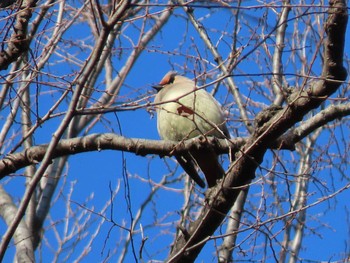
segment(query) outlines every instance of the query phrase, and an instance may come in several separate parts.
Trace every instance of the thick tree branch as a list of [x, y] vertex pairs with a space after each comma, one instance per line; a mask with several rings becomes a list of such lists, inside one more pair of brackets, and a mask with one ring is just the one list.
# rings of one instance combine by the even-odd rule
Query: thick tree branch
[[[25, 220], [21, 220], [15, 232], [14, 237], [14, 243], [16, 247], [16, 259], [18, 263], [31, 262], [35, 262], [34, 251], [32, 240], [32, 232], [29, 230]], [[0, 184], [0, 215], [5, 221], [8, 226], [13, 222], [15, 215], [17, 211], [17, 207], [12, 200], [11, 196], [5, 191]]]
[[306, 121], [296, 128], [289, 131], [279, 138], [278, 142], [283, 143], [285, 147], [293, 145], [301, 140], [319, 128], [330, 122], [350, 115], [350, 104], [343, 104], [341, 105], [331, 105], [324, 110], [321, 111]]
[[324, 46], [324, 63], [321, 77], [313, 86], [309, 86], [307, 90], [298, 92], [289, 99], [289, 103], [270, 120], [260, 127], [256, 129], [256, 131], [242, 148], [240, 154], [231, 166], [227, 175], [207, 196], [207, 202], [196, 221], [192, 222], [186, 231], [187, 235], [182, 235], [177, 238], [170, 256], [167, 262], [193, 262], [205, 244], [225, 218], [235, 201], [240, 191], [240, 188], [249, 183], [255, 176], [255, 171], [262, 161], [265, 153], [271, 141], [279, 137], [290, 128], [298, 122], [310, 111], [318, 107], [325, 99], [336, 91], [347, 76], [346, 70], [343, 66], [343, 53], [345, 42], [345, 34], [348, 17], [346, 3], [347, 2], [338, 0], [339, 1], [330, 1], [329, 15], [325, 27], [328, 37], [325, 41]]
[[[32, 195], [37, 185], [48, 167], [52, 161], [56, 147], [74, 116], [75, 111], [85, 83], [95, 64], [99, 60], [99, 56], [104, 48], [103, 44], [107, 38], [109, 31], [107, 30], [103, 30], [96, 49], [89, 58], [86, 63], [85, 70], [82, 74], [83, 76], [78, 76], [81, 81], [76, 87], [69, 105], [67, 113], [53, 135], [51, 140], [40, 166], [31, 180], [31, 184], [27, 187], [20, 205], [12, 223], [8, 228], [1, 241], [0, 246], [0, 261], [2, 261], [9, 243], [19, 223], [22, 219]], [[116, 22], [120, 18], [121, 18], [130, 5], [130, 0], [121, 1], [118, 5], [118, 9], [114, 18]]]
[[12, 62], [16, 61], [19, 56], [28, 50], [30, 40], [27, 36], [27, 29], [29, 21], [32, 15], [33, 7], [35, 7], [37, 0], [24, 0], [18, 10], [15, 20], [16, 21], [13, 27], [14, 30], [9, 40], [8, 47], [4, 50], [0, 51], [0, 70], [4, 70], [8, 68], [8, 67]]
[[[132, 152], [138, 155], [155, 154], [162, 156], [170, 156], [177, 153], [187, 152], [189, 149], [201, 147], [208, 147], [207, 140], [211, 148], [212, 146], [219, 154], [228, 153], [230, 149], [234, 151], [238, 149], [244, 144], [245, 140], [242, 138], [238, 138], [229, 142], [223, 139], [219, 140], [212, 138], [207, 138], [199, 137], [179, 143], [179, 142], [127, 138], [113, 133], [107, 133], [105, 134], [92, 134], [87, 136], [68, 139], [62, 139], [57, 145], [53, 154], [53, 158], [76, 154], [85, 152], [107, 150], [115, 150]], [[0, 161], [0, 179], [16, 171], [29, 165], [41, 162], [47, 150], [48, 145], [40, 145], [38, 146], [34, 146], [18, 153], [8, 155]]]
[[18, 0], [2, 0], [0, 3], [0, 8], [5, 8], [10, 6], [16, 2]]
[[[201, 147], [199, 138], [190, 139], [181, 143], [168, 141], [151, 140], [136, 138], [128, 138], [112, 133], [95, 134], [69, 139], [62, 139], [58, 144], [54, 154], [54, 158], [92, 151], [111, 150], [116, 150], [130, 152], [140, 155], [155, 154], [162, 156], [170, 156], [176, 153], [186, 152], [193, 147]], [[332, 105], [304, 122], [296, 128], [291, 129], [276, 140], [270, 142], [268, 149], [295, 150], [295, 144], [300, 141], [320, 127], [337, 119], [350, 115], [350, 103], [343, 105]], [[34, 146], [24, 151], [8, 155], [0, 161], [0, 179], [23, 168], [41, 161], [47, 149], [47, 145]], [[248, 138], [236, 138], [229, 141], [225, 139], [214, 139], [209, 140], [210, 144], [219, 154], [229, 153], [231, 149], [234, 153], [243, 145], [247, 142]]]

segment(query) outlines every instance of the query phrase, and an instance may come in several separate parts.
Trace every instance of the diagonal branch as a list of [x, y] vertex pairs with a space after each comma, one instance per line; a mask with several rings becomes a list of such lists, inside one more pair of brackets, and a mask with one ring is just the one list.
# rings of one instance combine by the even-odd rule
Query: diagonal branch
[[200, 24], [200, 23], [195, 17], [192, 9], [186, 7], [184, 1], [179, 1], [183, 6], [183, 8], [188, 16], [192, 24], [205, 44], [213, 55], [215, 61], [225, 77], [228, 85], [238, 107], [242, 120], [249, 132], [253, 132], [253, 127], [249, 120], [248, 115], [237, 86], [235, 84], [233, 79], [230, 75], [233, 68], [229, 70], [226, 66], [221, 56], [216, 47], [215, 47], [206, 31], [204, 26]]
[[[93, 52], [86, 64], [86, 68], [85, 75], [81, 79], [82, 83], [77, 85], [74, 91], [67, 113], [53, 135], [50, 143], [44, 156], [41, 164], [31, 180], [31, 184], [27, 187], [16, 214], [12, 223], [8, 228], [1, 241], [0, 246], [0, 261], [2, 261], [6, 251], [9, 243], [12, 237], [15, 232], [18, 225], [22, 219], [29, 202], [34, 191], [36, 187], [53, 158], [56, 147], [67, 128], [74, 116], [76, 107], [77, 105], [86, 80], [88, 76], [89, 71], [93, 70], [93, 66], [99, 58], [99, 56], [102, 52], [103, 46], [101, 45], [97, 45], [99, 48]], [[120, 2], [119, 5], [117, 15], [114, 19], [121, 18], [123, 14], [129, 7], [130, 1], [125, 0]], [[108, 31], [102, 31], [100, 40], [102, 44], [108, 35]]]
[[268, 145], [275, 138], [279, 137], [290, 128], [301, 120], [310, 111], [318, 107], [325, 99], [336, 91], [347, 76], [346, 70], [343, 66], [343, 53], [345, 42], [345, 35], [347, 22], [348, 18], [346, 1], [337, 1], [330, 1], [329, 15], [325, 27], [328, 36], [325, 40], [324, 47], [324, 62], [321, 78], [313, 85], [308, 87], [307, 91], [302, 91], [297, 94], [293, 94], [289, 100], [289, 104], [280, 111], [269, 121], [256, 129], [256, 131], [242, 148], [241, 152], [234, 163], [231, 166], [225, 178], [211, 192], [207, 194], [207, 205], [204, 206], [197, 220], [191, 223], [185, 231], [186, 235], [180, 235], [175, 242], [173, 249], [168, 259], [168, 262], [193, 262], [196, 258], [207, 241], [213, 234], [223, 221], [237, 198], [240, 189], [250, 182], [255, 176], [255, 172], [262, 161]]
[[[26, 220], [21, 220], [16, 231], [14, 235], [14, 244], [16, 247], [16, 262], [34, 262], [34, 249], [32, 243], [32, 233], [29, 229], [25, 221]], [[17, 208], [10, 195], [6, 192], [4, 188], [0, 184], [0, 215], [7, 225], [11, 224], [17, 211]]]
[[[115, 99], [119, 92], [127, 76], [144, 49], [159, 31], [166, 23], [170, 17], [173, 11], [173, 8], [168, 8], [158, 17], [156, 16], [154, 17], [155, 23], [141, 38], [138, 43], [129, 56], [123, 67], [119, 70], [118, 74], [109, 85], [106, 89], [106, 91], [91, 108], [98, 107], [107, 107], [114, 103]], [[96, 117], [94, 116], [83, 116], [78, 119], [77, 123], [74, 128], [75, 132], [73, 134], [74, 136], [84, 128], [89, 123]]]
[[306, 121], [296, 128], [289, 131], [279, 138], [279, 143], [284, 142], [288, 145], [293, 145], [301, 140], [319, 128], [330, 122], [350, 115], [350, 104], [343, 104], [341, 105], [331, 105], [325, 109], [321, 111]]

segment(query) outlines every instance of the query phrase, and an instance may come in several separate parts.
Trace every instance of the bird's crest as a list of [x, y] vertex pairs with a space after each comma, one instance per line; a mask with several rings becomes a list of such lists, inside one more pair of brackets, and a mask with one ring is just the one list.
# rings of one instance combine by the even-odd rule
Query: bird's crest
[[179, 74], [175, 71], [169, 71], [163, 78], [160, 82], [159, 85], [163, 86], [169, 84], [173, 83], [174, 81], [175, 76]]

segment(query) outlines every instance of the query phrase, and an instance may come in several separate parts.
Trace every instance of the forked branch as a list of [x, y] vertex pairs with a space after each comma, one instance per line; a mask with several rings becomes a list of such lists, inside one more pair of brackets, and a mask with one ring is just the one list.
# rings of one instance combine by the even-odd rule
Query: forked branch
[[330, 6], [328, 10], [328, 19], [325, 25], [327, 36], [324, 43], [324, 62], [321, 77], [306, 89], [291, 95], [287, 104], [268, 121], [260, 127], [256, 127], [255, 133], [250, 137], [242, 148], [240, 154], [232, 164], [225, 178], [213, 189], [207, 195], [207, 203], [203, 208], [197, 220], [191, 223], [186, 231], [187, 235], [180, 235], [175, 241], [172, 251], [167, 262], [193, 262], [196, 258], [205, 244], [224, 220], [235, 201], [241, 188], [248, 184], [255, 176], [255, 171], [261, 163], [269, 144], [273, 139], [281, 136], [290, 128], [301, 120], [308, 112], [319, 107], [321, 103], [325, 100], [338, 89], [347, 76], [346, 70], [343, 65], [343, 56], [345, 41], [346, 26], [348, 18], [346, 1], [335, 0], [337, 1], [330, 1]]

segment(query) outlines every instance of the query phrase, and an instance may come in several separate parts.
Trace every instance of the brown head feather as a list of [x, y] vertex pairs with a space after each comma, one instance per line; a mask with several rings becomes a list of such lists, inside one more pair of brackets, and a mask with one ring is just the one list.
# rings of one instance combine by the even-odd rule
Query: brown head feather
[[174, 81], [175, 76], [179, 74], [175, 71], [169, 71], [163, 78], [160, 82], [159, 85], [163, 86], [169, 84], [173, 83]]

